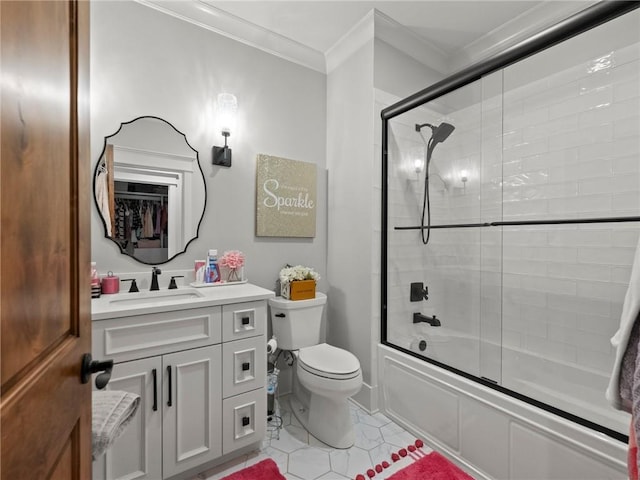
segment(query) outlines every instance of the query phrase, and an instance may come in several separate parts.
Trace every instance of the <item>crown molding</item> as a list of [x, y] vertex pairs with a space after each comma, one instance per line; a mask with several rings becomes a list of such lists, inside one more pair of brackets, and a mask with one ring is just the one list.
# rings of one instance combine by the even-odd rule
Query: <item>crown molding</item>
[[346, 33], [331, 47], [325, 52], [326, 64], [326, 70], [328, 74], [341, 64], [355, 52], [374, 38], [374, 10], [371, 10]]
[[441, 73], [449, 72], [445, 53], [403, 25], [376, 9], [373, 9], [366, 15], [326, 52], [327, 72], [330, 72], [344, 61], [367, 42], [374, 38], [378, 38], [423, 64]]
[[374, 10], [375, 28], [375, 37], [385, 42], [416, 60], [422, 64], [444, 74], [449, 73], [449, 63], [447, 59], [447, 55], [440, 49], [395, 20], [378, 10]]
[[333, 70], [357, 50], [374, 38], [378, 38], [423, 64], [445, 75], [451, 74], [477, 62], [492, 56], [594, 4], [596, 0], [574, 1], [546, 1], [514, 18], [462, 48], [452, 55], [448, 55], [406, 27], [376, 9], [372, 10], [357, 23], [325, 53], [314, 49], [213, 6], [206, 0], [134, 0], [138, 3], [286, 60], [325, 74]]
[[449, 64], [449, 73], [453, 73], [479, 61], [489, 58], [563, 20], [599, 2], [593, 0], [587, 1], [546, 1], [519, 15], [467, 45], [451, 56]]
[[140, 4], [193, 24], [252, 47], [259, 49], [273, 55], [322, 73], [326, 73], [326, 61], [323, 53], [243, 19], [211, 5], [206, 0], [188, 1], [146, 0], [134, 0]]

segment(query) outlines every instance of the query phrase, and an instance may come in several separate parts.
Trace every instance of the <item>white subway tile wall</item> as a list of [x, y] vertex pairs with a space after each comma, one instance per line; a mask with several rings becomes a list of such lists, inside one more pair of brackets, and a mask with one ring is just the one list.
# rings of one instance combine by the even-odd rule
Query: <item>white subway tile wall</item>
[[[486, 376], [510, 388], [625, 434], [625, 417], [611, 410], [603, 397], [615, 354], [609, 340], [617, 329], [640, 231], [640, 223], [616, 223], [433, 229], [427, 246], [422, 245], [419, 230], [397, 230], [393, 227], [420, 225], [425, 172], [416, 173], [412, 158], [424, 151], [414, 124], [449, 122], [457, 128], [447, 140], [435, 148], [429, 174], [432, 225], [508, 221], [640, 216], [640, 33], [624, 34], [634, 41], [610, 47], [595, 40], [602, 34], [592, 30], [586, 44], [600, 46], [587, 58], [579, 37], [516, 64], [438, 99], [438, 109], [418, 108], [390, 120], [388, 248], [388, 340], [409, 349], [418, 337], [427, 339], [427, 357], [431, 340], [448, 338], [451, 354], [443, 362], [478, 376]], [[455, 339], [476, 338], [480, 344], [480, 363], [472, 364], [456, 353]], [[429, 288], [429, 301], [409, 302], [409, 283], [422, 280]], [[443, 327], [412, 324], [413, 312], [440, 318]]]

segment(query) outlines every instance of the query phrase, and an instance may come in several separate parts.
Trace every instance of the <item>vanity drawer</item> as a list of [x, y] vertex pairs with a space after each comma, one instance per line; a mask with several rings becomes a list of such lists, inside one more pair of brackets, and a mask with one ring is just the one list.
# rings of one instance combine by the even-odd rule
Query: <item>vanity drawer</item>
[[266, 346], [264, 337], [260, 336], [231, 342], [223, 343], [222, 350], [222, 362], [223, 366], [222, 379], [222, 385], [223, 397], [228, 397], [244, 393], [257, 388], [264, 387], [266, 379]]
[[210, 307], [158, 313], [97, 321], [93, 321], [93, 345], [92, 349], [94, 357], [101, 359], [108, 358], [118, 362], [126, 361], [188, 349], [220, 343], [221, 339], [222, 307]]
[[229, 453], [239, 448], [247, 446], [262, 440], [266, 432], [266, 392], [264, 387], [250, 392], [223, 400], [223, 454]]
[[223, 314], [222, 331], [223, 341], [228, 341], [257, 336], [266, 334], [267, 306], [266, 301], [256, 301], [226, 305], [223, 306]]

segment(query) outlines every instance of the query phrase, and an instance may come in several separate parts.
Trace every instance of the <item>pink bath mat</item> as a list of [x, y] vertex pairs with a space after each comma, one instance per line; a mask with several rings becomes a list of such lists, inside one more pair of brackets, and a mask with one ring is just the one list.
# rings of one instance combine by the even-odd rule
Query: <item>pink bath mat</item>
[[265, 459], [265, 460], [225, 477], [222, 480], [287, 480], [280, 472], [275, 462], [270, 459]]
[[437, 452], [432, 452], [427, 455], [417, 460], [398, 472], [388, 477], [388, 480], [414, 480], [418, 479], [429, 480], [472, 480], [474, 479]]
[[392, 454], [390, 461], [384, 461], [362, 474], [356, 476], [355, 480], [471, 480], [475, 480], [436, 451], [427, 452], [423, 451], [424, 443], [418, 439], [415, 443]]

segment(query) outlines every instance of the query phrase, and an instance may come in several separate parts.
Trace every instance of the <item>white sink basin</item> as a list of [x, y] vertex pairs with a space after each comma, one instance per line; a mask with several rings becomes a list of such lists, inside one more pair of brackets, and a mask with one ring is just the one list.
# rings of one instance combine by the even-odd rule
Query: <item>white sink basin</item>
[[183, 289], [129, 293], [118, 294], [109, 299], [109, 303], [114, 306], [128, 306], [145, 305], [161, 303], [177, 303], [203, 297], [203, 294], [198, 290], [190, 288], [183, 288]]

